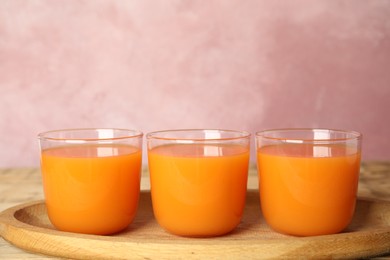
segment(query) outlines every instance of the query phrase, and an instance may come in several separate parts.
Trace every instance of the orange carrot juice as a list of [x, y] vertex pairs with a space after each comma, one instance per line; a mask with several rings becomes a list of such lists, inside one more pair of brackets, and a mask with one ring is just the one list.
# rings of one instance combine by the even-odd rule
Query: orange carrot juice
[[260, 195], [262, 212], [268, 224], [277, 231], [293, 235], [304, 236], [330, 234], [342, 231], [350, 222], [354, 213], [358, 182], [360, 162], [360, 152], [354, 151], [349, 151], [347, 146], [335, 145], [295, 144], [281, 144], [279, 145], [270, 145], [259, 148], [257, 157], [258, 161]]
[[238, 145], [178, 144], [169, 144], [155, 147], [148, 151], [149, 165], [151, 177], [151, 191], [154, 214], [159, 224], [168, 231], [176, 235], [196, 237], [218, 236], [232, 231], [239, 223], [242, 216], [245, 202], [249, 155], [249, 148]]
[[50, 148], [42, 150], [41, 159], [41, 165], [46, 203], [49, 217], [53, 225], [60, 230], [80, 233], [97, 234], [101, 235], [114, 233], [123, 229], [129, 225], [135, 216], [138, 203], [140, 186], [141, 152], [138, 148], [128, 145], [112, 144], [108, 145], [101, 144], [97, 145], [76, 145]]

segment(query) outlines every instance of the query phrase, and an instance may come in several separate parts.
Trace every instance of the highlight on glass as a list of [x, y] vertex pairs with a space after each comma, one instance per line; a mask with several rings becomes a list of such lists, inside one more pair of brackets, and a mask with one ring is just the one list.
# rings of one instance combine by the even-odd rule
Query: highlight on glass
[[160, 225], [167, 231], [176, 235], [191, 237], [209, 237], [223, 235], [233, 230], [240, 222], [245, 204], [250, 147], [250, 134], [242, 131], [203, 129], [184, 129], [153, 132], [146, 135], [148, 151], [148, 159], [150, 175], [152, 203], [155, 217]]
[[140, 189], [140, 178], [142, 163], [142, 132], [135, 130], [102, 128], [104, 129], [69, 129], [44, 132], [38, 135], [41, 152], [41, 168], [46, 206], [51, 223], [59, 230], [80, 233], [102, 235], [106, 235], [118, 232], [126, 228], [134, 219], [138, 204]]
[[356, 201], [360, 166], [362, 136], [359, 132], [327, 129], [277, 129], [260, 131], [256, 133], [257, 162], [259, 178], [259, 189], [262, 212], [267, 223], [275, 230], [282, 233], [299, 236], [307, 236], [331, 234], [343, 231], [351, 221], [354, 213]]

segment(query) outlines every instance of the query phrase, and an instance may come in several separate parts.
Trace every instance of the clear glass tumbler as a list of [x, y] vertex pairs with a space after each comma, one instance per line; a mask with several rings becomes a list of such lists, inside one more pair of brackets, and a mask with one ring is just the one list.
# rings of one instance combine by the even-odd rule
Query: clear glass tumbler
[[240, 222], [245, 204], [250, 147], [250, 134], [246, 132], [225, 130], [189, 129], [191, 130], [175, 130], [154, 132], [147, 134], [148, 158], [151, 182], [151, 193], [154, 214], [159, 224], [168, 231], [176, 235], [192, 237], [207, 237], [223, 235], [233, 230]]
[[141, 131], [122, 129], [67, 129], [46, 132], [38, 135], [41, 151], [41, 167], [45, 200], [50, 221], [59, 230], [79, 233], [105, 235], [121, 231], [131, 223], [136, 213], [140, 190], [140, 178], [142, 163], [142, 135]]
[[267, 130], [256, 133], [257, 160], [258, 166], [260, 196], [262, 212], [267, 223], [275, 230], [282, 233], [299, 236], [307, 236], [331, 234], [340, 232], [346, 228], [353, 216], [356, 202], [361, 155], [362, 134], [356, 132], [339, 130], [323, 129], [277, 129], [275, 130]]

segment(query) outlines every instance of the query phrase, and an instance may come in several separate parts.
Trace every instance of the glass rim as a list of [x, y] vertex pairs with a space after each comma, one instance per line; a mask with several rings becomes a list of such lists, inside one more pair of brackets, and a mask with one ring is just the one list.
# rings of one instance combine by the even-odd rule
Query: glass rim
[[[56, 141], [82, 141], [87, 142], [116, 140], [121, 140], [125, 139], [141, 137], [143, 136], [143, 132], [135, 129], [115, 128], [69, 128], [67, 129], [60, 129], [47, 131], [39, 133], [37, 136], [39, 140]], [[72, 132], [81, 132], [94, 131], [98, 131], [100, 130], [108, 130], [128, 132], [132, 132], [133, 134], [122, 135], [117, 137], [92, 138], [74, 137], [55, 137], [49, 136], [50, 134]]]
[[[346, 130], [327, 128], [277, 128], [273, 129], [268, 129], [256, 132], [255, 134], [256, 138], [260, 137], [265, 138], [269, 140], [280, 141], [292, 141], [292, 142], [296, 141], [305, 142], [335, 142], [340, 141], [357, 140], [361, 140], [363, 136], [360, 132], [350, 130]], [[309, 131], [313, 132], [318, 131], [328, 131], [334, 133], [339, 133], [346, 134], [346, 137], [342, 138], [338, 137], [338, 138], [304, 138], [282, 137], [276, 137], [268, 135], [267, 134], [279, 132], [281, 133], [284, 132], [288, 133], [297, 132], [309, 132]]]
[[[219, 141], [238, 140], [240, 139], [249, 138], [252, 134], [246, 131], [236, 130], [221, 129], [205, 128], [200, 128], [198, 129], [180, 129], [162, 130], [150, 132], [146, 134], [146, 139], [149, 140], [154, 139], [158, 140], [173, 141], [192, 141], [196, 142], [215, 141]], [[191, 132], [191, 131], [195, 132], [199, 132], [210, 131], [217, 132], [233, 133], [240, 134], [240, 136], [224, 137], [212, 138], [206, 138], [186, 137], [171, 137], [159, 136], [159, 134], [167, 133], [172, 132], [170, 133], [179, 132], [183, 133], [187, 132]]]

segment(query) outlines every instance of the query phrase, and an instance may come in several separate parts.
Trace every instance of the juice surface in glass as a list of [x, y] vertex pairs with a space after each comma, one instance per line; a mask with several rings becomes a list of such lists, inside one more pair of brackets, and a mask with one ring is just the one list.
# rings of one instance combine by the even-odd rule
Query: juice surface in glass
[[360, 163], [360, 152], [342, 145], [288, 144], [262, 146], [257, 153], [259, 176], [259, 183], [261, 206], [263, 214], [268, 224], [277, 231], [288, 234], [302, 236], [332, 234], [342, 231], [352, 219], [355, 207]]
[[100, 145], [74, 145], [44, 149], [41, 154], [41, 165], [46, 203], [49, 217], [53, 225], [63, 231], [101, 235], [115, 233], [127, 227], [134, 218], [138, 204], [140, 184], [141, 158], [142, 154], [140, 149], [129, 145], [110, 144]]
[[151, 191], [154, 214], [159, 224], [168, 231], [176, 235], [196, 237], [218, 236], [232, 231], [240, 222], [244, 210], [246, 192], [249, 154], [249, 148], [240, 145], [176, 144], [170, 144], [155, 147], [148, 151], [149, 165], [151, 177]]

